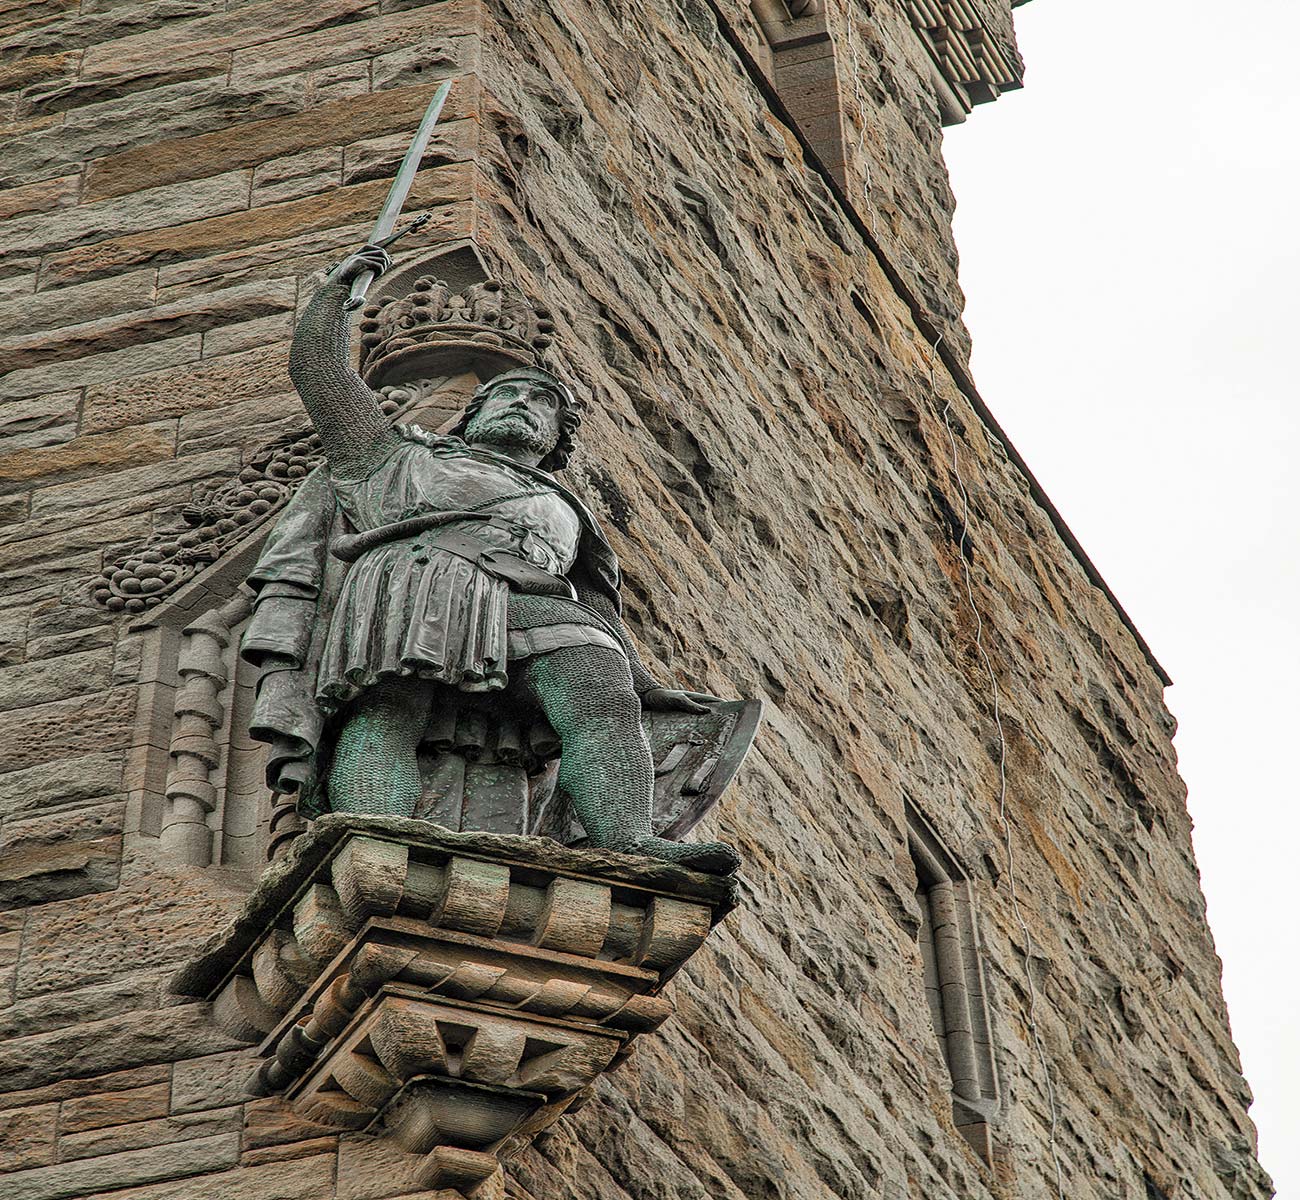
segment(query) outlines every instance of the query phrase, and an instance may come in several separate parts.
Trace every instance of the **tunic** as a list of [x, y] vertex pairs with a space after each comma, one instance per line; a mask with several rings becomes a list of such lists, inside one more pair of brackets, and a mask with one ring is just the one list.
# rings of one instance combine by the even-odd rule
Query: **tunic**
[[568, 645], [595, 644], [623, 648], [595, 613], [577, 602], [553, 597], [518, 597], [512, 622], [509, 584], [465, 558], [431, 544], [448, 531], [461, 531], [491, 546], [510, 551], [554, 575], [565, 575], [576, 562], [582, 521], [561, 495], [535, 476], [516, 470], [502, 456], [469, 453], [462, 444], [405, 440], [375, 471], [361, 480], [332, 480], [340, 507], [358, 533], [431, 513], [461, 510], [492, 514], [494, 521], [456, 520], [413, 536], [383, 543], [364, 552], [347, 570], [330, 622], [317, 674], [317, 701], [332, 710], [384, 678], [416, 676], [470, 691], [491, 691], [506, 686], [508, 661]]

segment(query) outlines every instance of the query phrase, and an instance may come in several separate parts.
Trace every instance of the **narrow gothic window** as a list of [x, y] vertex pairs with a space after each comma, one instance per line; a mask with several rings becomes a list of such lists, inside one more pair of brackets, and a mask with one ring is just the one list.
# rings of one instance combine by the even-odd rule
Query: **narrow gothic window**
[[987, 1162], [992, 1156], [990, 1125], [998, 1109], [998, 1088], [986, 1000], [977, 926], [969, 878], [920, 813], [908, 807], [909, 848], [917, 877], [916, 897], [921, 914], [919, 944], [923, 965], [925, 990], [932, 1026], [950, 1076], [954, 1123], [958, 1131]]

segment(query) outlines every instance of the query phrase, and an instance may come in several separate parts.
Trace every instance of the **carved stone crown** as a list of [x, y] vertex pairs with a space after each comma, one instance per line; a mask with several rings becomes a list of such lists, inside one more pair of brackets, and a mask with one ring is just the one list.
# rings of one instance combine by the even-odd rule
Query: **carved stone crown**
[[520, 365], [531, 365], [550, 344], [554, 327], [548, 311], [532, 303], [522, 293], [491, 278], [455, 291], [446, 283], [426, 274], [416, 279], [408, 292], [365, 306], [361, 322], [361, 374], [375, 388], [440, 374], [457, 360], [470, 359], [498, 370]]

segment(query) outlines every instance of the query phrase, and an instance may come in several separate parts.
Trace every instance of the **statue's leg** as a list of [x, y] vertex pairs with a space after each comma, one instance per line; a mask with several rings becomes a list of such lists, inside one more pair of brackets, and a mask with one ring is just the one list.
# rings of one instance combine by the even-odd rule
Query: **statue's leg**
[[558, 782], [573, 802], [578, 817], [594, 845], [667, 860], [702, 871], [725, 874], [738, 868], [736, 852], [722, 843], [677, 843], [652, 835], [653, 764], [650, 748], [640, 721], [640, 702], [634, 691], [626, 657], [608, 646], [581, 646], [564, 648], [530, 658], [510, 669], [526, 693], [539, 705], [562, 742]]
[[411, 817], [422, 792], [417, 753], [419, 742], [429, 722], [434, 684], [416, 679], [388, 679], [368, 689], [356, 700], [336, 742], [328, 783], [329, 806], [333, 812]]

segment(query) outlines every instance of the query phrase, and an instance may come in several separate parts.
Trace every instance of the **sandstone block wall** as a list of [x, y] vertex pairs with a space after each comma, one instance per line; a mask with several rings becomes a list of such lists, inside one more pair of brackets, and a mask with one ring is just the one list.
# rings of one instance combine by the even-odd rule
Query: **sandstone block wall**
[[[571, 479], [605, 518], [625, 566], [629, 619], [654, 670], [724, 696], [762, 696], [769, 715], [756, 752], [709, 826], [745, 855], [746, 901], [673, 985], [680, 1015], [585, 1107], [514, 1164], [511, 1194], [534, 1199], [1055, 1196], [1047, 1094], [1025, 1019], [1031, 975], [1057, 1104], [1057, 1146], [1072, 1199], [1266, 1197], [1192, 852], [1159, 675], [917, 328], [918, 303], [963, 348], [936, 107], [903, 5], [887, 0], [827, 10], [866, 111], [845, 116], [870, 160], [873, 202], [850, 214], [778, 118], [738, 50], [757, 30], [741, 6], [697, 0], [514, 0], [50, 2], [4, 8], [0, 91], [7, 151], [0, 163], [0, 430], [0, 1171], [5, 1197], [366, 1199], [415, 1194], [381, 1143], [308, 1126], [240, 1092], [248, 1060], [165, 981], [242, 898], [246, 877], [169, 863], [140, 824], [141, 749], [166, 743], [166, 718], [141, 701], [159, 672], [129, 620], [94, 603], [86, 585], [106, 561], [177, 520], [198, 489], [231, 478], [259, 446], [302, 423], [284, 368], [288, 339], [317, 269], [363, 238], [407, 137], [438, 78], [459, 80], [411, 205], [434, 213], [423, 245], [470, 237], [491, 264], [553, 309], [559, 357], [590, 409]], [[1002, 1097], [988, 1165], [953, 1128], [948, 1074], [929, 1023], [905, 804], [920, 810], [973, 877]], [[962, 566], [966, 564], [1001, 697], [1015, 881], [1033, 952], [1013, 914], [999, 803], [999, 744]], [[968, 530], [942, 413], [949, 402], [961, 476], [971, 489]]]

